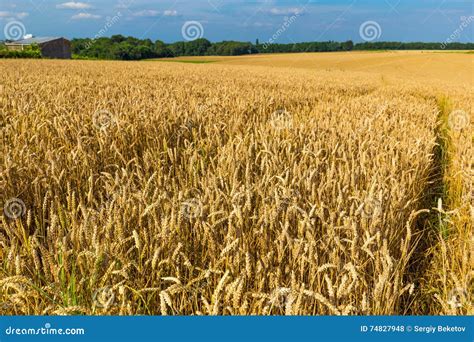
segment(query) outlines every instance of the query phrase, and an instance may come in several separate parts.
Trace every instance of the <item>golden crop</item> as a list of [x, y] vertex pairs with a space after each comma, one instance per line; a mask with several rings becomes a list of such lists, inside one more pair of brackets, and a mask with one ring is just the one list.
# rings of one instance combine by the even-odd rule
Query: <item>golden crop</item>
[[[227, 315], [406, 314], [471, 313], [472, 269], [472, 157], [473, 147], [470, 96], [453, 87], [448, 99], [441, 100], [439, 88], [407, 81], [391, 83], [374, 74], [253, 66], [143, 62], [0, 61], [2, 80], [0, 98], [0, 198], [4, 213], [0, 217], [0, 314], [222, 314]], [[455, 132], [449, 125], [449, 115], [455, 108], [467, 113], [467, 122]]]

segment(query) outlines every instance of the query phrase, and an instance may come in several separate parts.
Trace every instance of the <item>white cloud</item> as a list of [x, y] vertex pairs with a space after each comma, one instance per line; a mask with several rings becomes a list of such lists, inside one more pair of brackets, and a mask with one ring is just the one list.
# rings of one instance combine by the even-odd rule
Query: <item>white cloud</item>
[[30, 13], [24, 12], [14, 12], [4, 11], [0, 11], [0, 18], [17, 19], [22, 19], [26, 18], [29, 14]]
[[18, 12], [20, 13], [16, 13], [16, 17], [20, 19], [22, 19], [26, 18], [29, 14], [30, 13], [24, 12]]
[[138, 17], [150, 17], [169, 16], [177, 16], [178, 14], [179, 13], [175, 10], [166, 10], [163, 12], [162, 12], [155, 10], [143, 10], [133, 13], [133, 16]]
[[93, 7], [89, 4], [80, 2], [68, 2], [64, 3], [56, 5], [56, 8], [61, 9], [76, 9], [74, 10], [89, 9]]
[[132, 15], [139, 17], [156, 17], [160, 15], [160, 12], [155, 10], [144, 10], [136, 12]]
[[163, 16], [177, 16], [178, 14], [179, 13], [175, 10], [165, 10], [163, 14], [165, 15]]
[[100, 19], [101, 17], [100, 15], [96, 15], [88, 13], [81, 13], [74, 15], [70, 18], [74, 20], [92, 19]]
[[247, 23], [243, 23], [242, 26], [245, 27], [250, 27], [265, 28], [274, 27], [274, 25], [273, 24], [259, 21], [255, 22]]
[[295, 8], [273, 8], [269, 10], [270, 14], [275, 15], [299, 15], [303, 14], [304, 10], [302, 8], [298, 8], [294, 7]]

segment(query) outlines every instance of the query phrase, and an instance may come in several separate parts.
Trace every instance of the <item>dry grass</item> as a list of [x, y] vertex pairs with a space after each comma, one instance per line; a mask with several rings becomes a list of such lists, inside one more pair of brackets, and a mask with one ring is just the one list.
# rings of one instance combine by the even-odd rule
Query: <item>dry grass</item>
[[472, 101], [472, 92], [467, 91], [463, 93], [455, 93], [449, 98], [443, 98], [441, 104], [442, 112], [441, 123], [444, 146], [443, 182], [444, 202], [439, 201], [437, 205], [437, 233], [430, 236], [433, 240], [432, 246], [427, 252], [429, 263], [423, 280], [424, 284], [422, 294], [425, 304], [425, 312], [429, 314], [442, 314], [446, 315], [459, 314], [464, 312], [472, 315], [474, 311], [472, 300], [474, 293], [474, 238], [473, 234], [474, 220], [474, 138], [473, 113], [471, 105]]
[[[305, 70], [206, 64], [30, 61], [0, 61], [4, 84], [0, 96], [0, 132], [3, 144], [0, 159], [0, 198], [7, 209], [0, 219], [0, 311], [5, 314], [310, 314], [383, 314], [426, 313], [428, 304], [432, 313], [470, 313], [467, 299], [453, 309], [448, 293], [472, 278], [472, 261], [459, 250], [459, 235], [472, 237], [472, 203], [466, 204], [467, 194], [446, 196], [451, 207], [463, 206], [452, 226], [464, 228], [439, 239], [439, 245], [426, 250], [432, 263], [417, 280], [411, 275], [414, 258], [420, 258], [420, 239], [426, 237], [432, 210], [429, 191], [437, 164], [436, 147], [440, 115], [436, 92], [423, 85], [405, 83], [392, 86], [378, 77], [334, 71], [309, 74]], [[472, 162], [472, 142], [454, 136], [449, 146], [461, 146], [452, 155], [446, 177]], [[462, 177], [462, 190], [472, 179], [472, 174]], [[448, 255], [454, 259], [447, 263], [438, 259]], [[431, 296], [426, 289], [438, 289]], [[464, 107], [466, 99], [457, 98]]]

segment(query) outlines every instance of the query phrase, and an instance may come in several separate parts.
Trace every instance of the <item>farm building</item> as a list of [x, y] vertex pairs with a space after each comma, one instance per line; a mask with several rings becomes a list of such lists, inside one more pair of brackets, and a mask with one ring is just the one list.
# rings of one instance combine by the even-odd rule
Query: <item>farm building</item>
[[40, 47], [42, 56], [48, 58], [71, 59], [71, 46], [70, 41], [64, 38], [60, 37], [33, 37], [31, 38], [5, 43], [7, 49], [12, 50], [23, 50], [27, 46], [31, 45], [36, 44]]

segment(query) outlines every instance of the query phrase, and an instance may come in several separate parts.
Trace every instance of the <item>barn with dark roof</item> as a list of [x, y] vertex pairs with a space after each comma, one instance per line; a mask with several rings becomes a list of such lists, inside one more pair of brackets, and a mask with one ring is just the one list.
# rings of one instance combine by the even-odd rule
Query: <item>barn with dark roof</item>
[[17, 51], [22, 50], [26, 47], [34, 44], [38, 45], [41, 51], [42, 56], [47, 58], [70, 59], [71, 57], [71, 46], [70, 41], [64, 38], [60, 37], [33, 37], [31, 38], [9, 42], [5, 43], [7, 49]]

